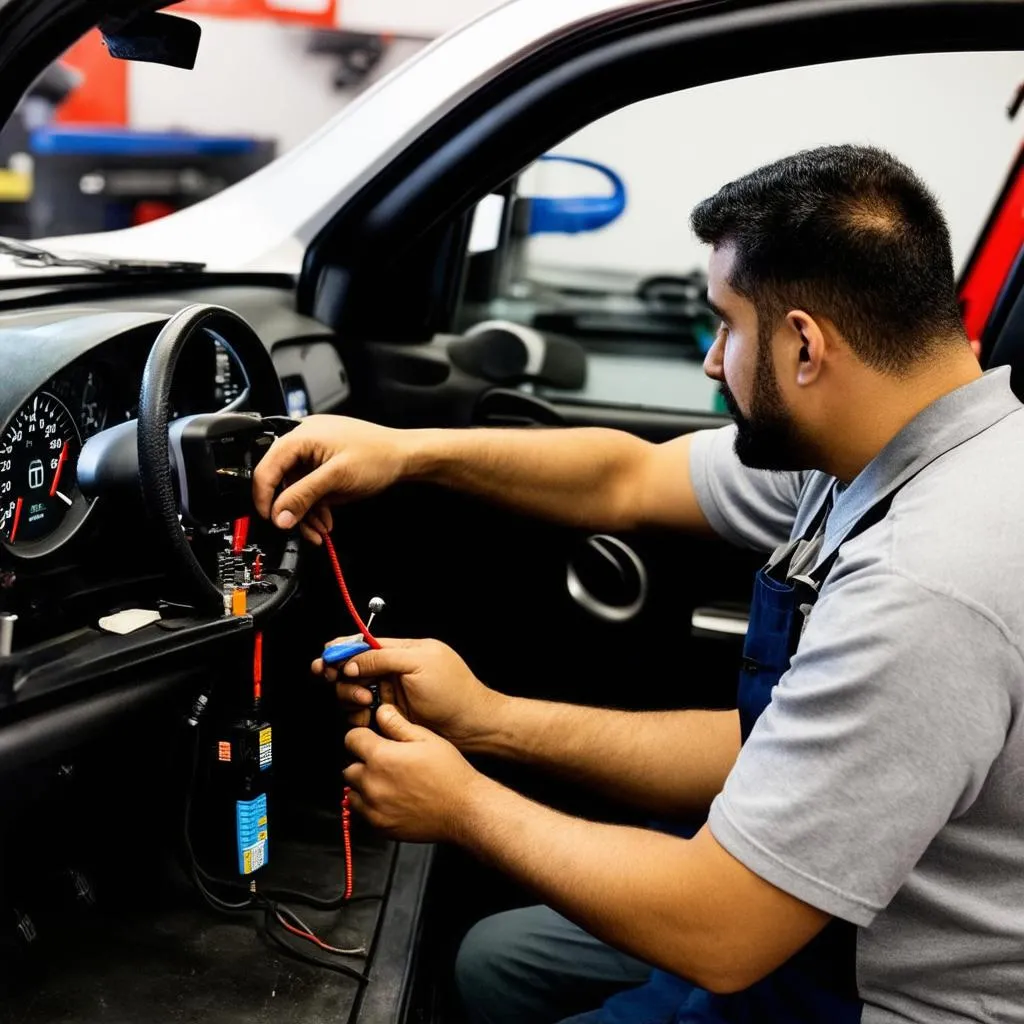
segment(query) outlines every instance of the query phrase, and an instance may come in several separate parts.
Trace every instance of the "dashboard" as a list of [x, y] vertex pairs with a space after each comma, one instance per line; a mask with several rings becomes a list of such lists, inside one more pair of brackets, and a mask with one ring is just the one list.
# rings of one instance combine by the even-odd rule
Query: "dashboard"
[[[70, 538], [88, 515], [92, 505], [83, 498], [75, 481], [76, 461], [85, 441], [103, 429], [137, 417], [139, 386], [148, 348], [143, 342], [152, 330], [139, 337], [132, 334], [113, 337], [61, 369], [21, 404], [0, 433], [0, 542], [16, 555], [27, 557], [46, 555]], [[242, 397], [248, 382], [223, 339], [208, 332], [187, 349], [178, 368], [172, 406], [174, 416], [222, 409]]]
[[[289, 414], [296, 419], [315, 412], [344, 411], [351, 390], [333, 331], [294, 312], [294, 292], [280, 287], [206, 287], [167, 295], [133, 295], [126, 289], [88, 304], [5, 311], [0, 300], [0, 539], [0, 607], [39, 606], [70, 628], [95, 616], [98, 591], [117, 604], [119, 580], [160, 574], [159, 560], [151, 555], [144, 507], [107, 499], [87, 501], [76, 484], [76, 463], [84, 443], [97, 432], [137, 417], [141, 377], [154, 340], [170, 316], [196, 300], [234, 309], [252, 326], [273, 356]], [[243, 408], [248, 383], [231, 350], [232, 339], [205, 332], [186, 347], [176, 367], [171, 402], [173, 417], [215, 411], [239, 402]], [[83, 609], [71, 614], [75, 594], [83, 595]], [[54, 620], [45, 632], [62, 625]]]

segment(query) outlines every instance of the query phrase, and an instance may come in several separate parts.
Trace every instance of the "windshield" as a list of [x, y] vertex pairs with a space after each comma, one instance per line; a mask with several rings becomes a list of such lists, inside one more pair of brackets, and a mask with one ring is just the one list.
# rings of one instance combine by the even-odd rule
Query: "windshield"
[[[15, 234], [54, 248], [71, 249], [123, 259], [200, 262], [212, 269], [253, 269], [298, 272], [307, 245], [342, 205], [399, 151], [452, 108], [458, 100], [554, 36], [630, 8], [650, 6], [646, 0], [447, 0], [439, 4], [380, 3], [369, 0], [182, 0], [173, 12], [194, 17], [204, 29], [196, 71], [188, 72], [137, 63], [125, 66], [125, 97], [102, 115], [104, 126], [120, 115], [128, 132], [189, 132], [199, 125], [236, 145], [241, 134], [256, 148], [269, 141], [280, 156], [208, 198], [198, 200], [170, 215], [153, 205], [134, 211], [131, 228], [114, 224], [103, 230], [54, 237], [52, 226], [34, 230], [25, 223]], [[15, 199], [31, 185], [36, 200], [41, 167], [25, 144], [11, 147], [0, 163]], [[32, 131], [48, 107], [28, 96], [12, 130]], [[43, 272], [0, 260], [0, 277]], [[100, 188], [99, 176], [78, 175], [78, 191]], [[378, 58], [361, 46], [367, 37], [378, 37], [383, 49]], [[337, 23], [343, 7], [345, 32], [324, 28], [325, 18]], [[93, 56], [109, 59], [92, 41]], [[82, 124], [94, 124], [95, 114], [85, 113]], [[233, 108], [218, 97], [233, 97]]]
[[426, 46], [428, 35], [401, 36], [382, 31], [342, 31], [334, 28], [335, 0], [300, 0], [291, 17], [267, 16], [259, 4], [217, 0], [185, 0], [174, 8], [199, 24], [203, 34], [193, 70], [112, 59], [97, 29], [81, 38], [35, 82], [0, 135], [0, 235], [10, 241], [0, 248], [0, 277], [31, 261], [11, 241], [30, 241], [60, 255], [111, 250], [90, 237], [88, 246], [81, 238], [150, 225], [219, 194], [289, 152], [320, 129], [377, 80]]
[[[172, 12], [197, 21], [203, 32], [194, 70], [113, 60], [96, 31], [85, 36], [38, 80], [0, 136], [0, 234], [58, 254], [97, 257], [298, 273], [306, 247], [333, 214], [402, 149], [473, 90], [558, 33], [646, 2], [615, 0], [449, 0], [431, 5], [361, 0], [184, 0]], [[522, 176], [518, 190], [542, 198], [616, 199], [615, 216], [585, 230], [559, 230], [557, 217], [531, 226], [529, 244], [518, 248], [492, 312], [514, 305], [535, 284], [573, 291], [582, 270], [617, 276], [616, 289], [655, 275], [689, 273], [699, 260], [685, 219], [692, 204], [726, 180], [774, 156], [826, 141], [873, 142], [904, 156], [936, 191], [951, 221], [958, 264], [962, 265], [1001, 187], [1020, 141], [1020, 124], [1006, 117], [1007, 103], [1024, 77], [1017, 54], [964, 53], [900, 57], [817, 66], [713, 84], [625, 109], [588, 126], [557, 148], [562, 158], [587, 158], [591, 165], [548, 162]], [[52, 266], [0, 254], [0, 279], [68, 270]]]

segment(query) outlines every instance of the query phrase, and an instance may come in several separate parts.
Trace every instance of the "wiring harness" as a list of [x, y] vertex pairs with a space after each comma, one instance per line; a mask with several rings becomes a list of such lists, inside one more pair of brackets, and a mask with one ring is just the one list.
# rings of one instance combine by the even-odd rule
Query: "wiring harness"
[[[248, 883], [218, 878], [205, 870], [198, 862], [191, 839], [192, 800], [197, 778], [201, 747], [198, 724], [209, 700], [205, 696], [195, 703], [188, 723], [196, 729], [184, 817], [184, 839], [190, 877], [200, 895], [211, 909], [224, 914], [263, 913], [265, 934], [289, 954], [308, 963], [340, 973], [364, 985], [368, 980], [364, 972], [338, 958], [366, 958], [365, 948], [343, 948], [325, 942], [284, 900], [322, 911], [335, 911], [354, 901], [381, 899], [379, 894], [355, 896], [349, 787], [344, 788], [341, 804], [341, 830], [344, 855], [344, 887], [337, 896], [324, 898], [290, 889], [258, 889], [254, 878]], [[336, 550], [329, 534], [324, 530], [321, 535], [345, 605], [366, 643], [374, 650], [382, 646], [372, 635], [352, 602]], [[252, 696], [254, 708], [258, 709], [262, 699], [263, 665], [263, 633], [257, 630], [254, 639]], [[248, 523], [235, 523], [232, 548], [244, 546]], [[291, 940], [300, 940], [327, 956], [320, 956]]]

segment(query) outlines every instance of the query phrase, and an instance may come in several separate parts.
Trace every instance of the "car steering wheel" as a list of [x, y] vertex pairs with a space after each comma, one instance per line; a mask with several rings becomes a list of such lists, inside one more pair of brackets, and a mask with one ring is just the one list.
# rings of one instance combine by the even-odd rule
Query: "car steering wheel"
[[[280, 381], [268, 350], [250, 325], [230, 309], [206, 304], [192, 304], [170, 317], [156, 338], [144, 368], [140, 390], [137, 429], [138, 465], [143, 497], [156, 522], [160, 537], [182, 578], [191, 601], [204, 613], [223, 614], [223, 594], [221, 588], [210, 578], [194, 552], [182, 527], [179, 500], [174, 484], [170, 452], [171, 392], [176, 365], [186, 344], [197, 334], [208, 331], [229, 351], [245, 377], [248, 385], [231, 407], [245, 406], [265, 416], [286, 414], [286, 407]], [[279, 565], [264, 571], [279, 578], [275, 591], [252, 596], [247, 610], [255, 618], [263, 618], [280, 607], [296, 589], [300, 547], [296, 534], [287, 536]]]

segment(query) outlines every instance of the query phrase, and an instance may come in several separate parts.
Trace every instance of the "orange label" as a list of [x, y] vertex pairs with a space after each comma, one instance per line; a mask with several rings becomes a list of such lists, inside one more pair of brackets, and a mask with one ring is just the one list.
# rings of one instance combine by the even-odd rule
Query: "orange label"
[[229, 741], [218, 741], [218, 760], [224, 762], [230, 762], [232, 754], [231, 751], [231, 745]]
[[174, 10], [178, 13], [252, 19], [268, 19], [286, 21], [333, 28], [337, 23], [335, 10], [337, 0], [184, 0], [179, 4], [175, 4]]

